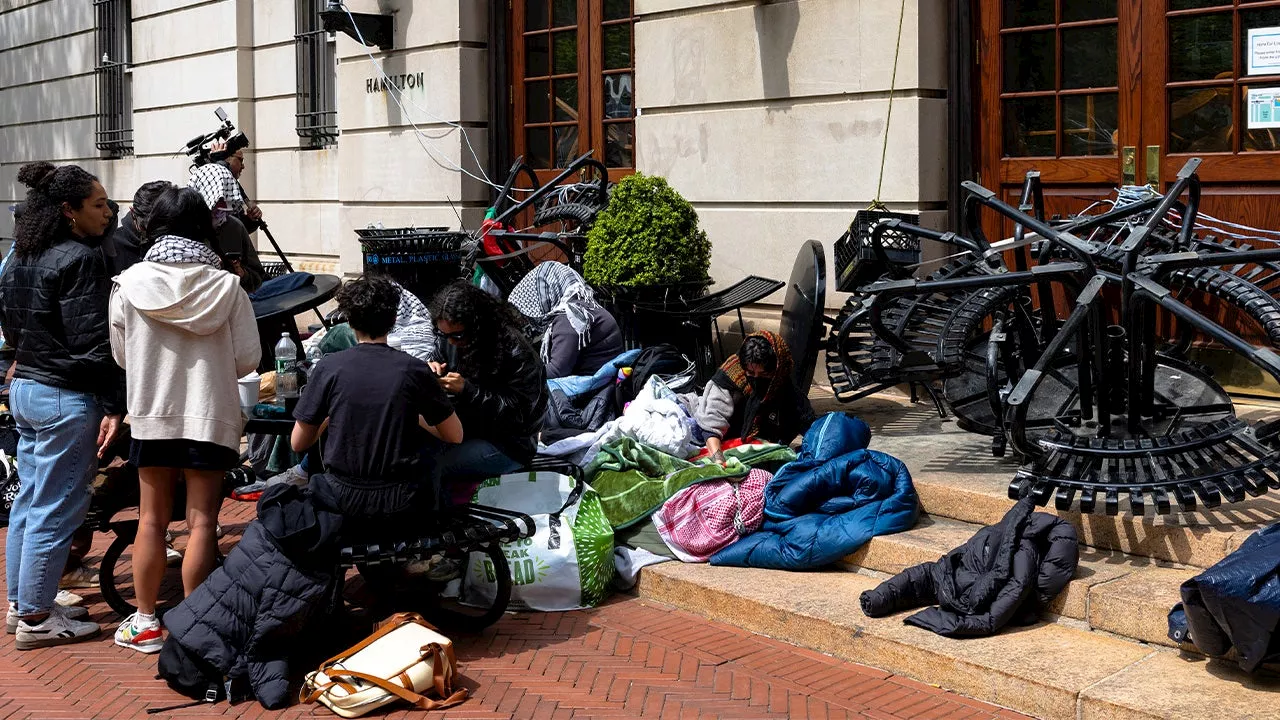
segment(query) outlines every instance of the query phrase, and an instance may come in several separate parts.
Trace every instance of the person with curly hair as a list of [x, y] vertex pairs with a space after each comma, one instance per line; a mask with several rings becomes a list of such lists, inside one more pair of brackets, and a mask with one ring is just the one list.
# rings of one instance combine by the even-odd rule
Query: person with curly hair
[[447, 449], [438, 462], [438, 473], [445, 499], [458, 503], [467, 502], [480, 481], [521, 468], [536, 455], [537, 437], [548, 402], [545, 367], [523, 333], [524, 317], [511, 305], [466, 282], [458, 281], [441, 290], [430, 305], [438, 343], [437, 355], [444, 361], [432, 364], [441, 385], [452, 401], [468, 437], [461, 445]]
[[697, 425], [712, 459], [723, 463], [722, 443], [732, 438], [748, 442], [756, 440], [788, 444], [813, 423], [814, 413], [805, 393], [798, 391], [792, 379], [793, 365], [789, 348], [781, 337], [769, 331], [758, 331], [748, 335], [737, 353], [726, 360], [713, 376], [701, 394], [682, 397]]
[[155, 611], [166, 562], [166, 532], [173, 515], [174, 494], [180, 477], [186, 480], [185, 516], [189, 532], [182, 568], [184, 593], [190, 595], [212, 571], [216, 555], [215, 527], [222, 497], [222, 482], [226, 472], [239, 464], [239, 446], [244, 423], [237, 396], [237, 379], [253, 370], [260, 360], [261, 348], [252, 306], [237, 277], [223, 270], [220, 259], [210, 246], [214, 233], [211, 215], [199, 194], [190, 189], [170, 187], [157, 198], [148, 226], [152, 242], [143, 260], [116, 277], [110, 306], [111, 344], [116, 362], [126, 371], [131, 435], [129, 463], [138, 469], [140, 488], [139, 525], [132, 555], [137, 612], [125, 619], [115, 634], [115, 644], [146, 653], [159, 652], [164, 639]]
[[10, 407], [19, 429], [18, 461], [24, 480], [11, 512], [6, 551], [6, 568], [9, 609], [5, 630], [15, 633], [18, 650], [77, 642], [97, 635], [99, 625], [81, 620], [86, 614], [82, 608], [63, 608], [55, 603], [59, 580], [66, 563], [74, 531], [83, 523], [90, 500], [89, 490], [99, 458], [119, 434], [124, 407], [123, 374], [112, 359], [108, 327], [109, 280], [98, 244], [114, 218], [104, 189], [98, 179], [78, 166], [36, 162], [21, 167], [17, 180], [29, 188], [21, 218], [17, 221], [15, 252], [0, 278], [0, 324], [7, 342], [16, 349], [16, 369], [10, 391]]
[[324, 434], [321, 450], [324, 472], [309, 477], [313, 488], [319, 482], [344, 516], [360, 520], [395, 524], [398, 517], [435, 506], [429, 463], [442, 444], [456, 444], [463, 441], [463, 426], [429, 365], [387, 344], [387, 336], [395, 324], [402, 290], [384, 278], [366, 276], [348, 282], [337, 294], [337, 301], [357, 338], [356, 346], [329, 355], [318, 363], [295, 408], [291, 445], [295, 452], [306, 452]]

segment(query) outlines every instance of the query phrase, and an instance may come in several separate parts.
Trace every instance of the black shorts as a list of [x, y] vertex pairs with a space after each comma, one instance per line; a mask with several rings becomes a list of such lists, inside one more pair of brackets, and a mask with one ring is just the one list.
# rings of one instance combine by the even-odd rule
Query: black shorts
[[171, 440], [139, 440], [135, 438], [131, 441], [129, 462], [137, 468], [160, 467], [222, 472], [232, 469], [240, 464], [240, 456], [238, 451], [213, 443], [183, 439]]

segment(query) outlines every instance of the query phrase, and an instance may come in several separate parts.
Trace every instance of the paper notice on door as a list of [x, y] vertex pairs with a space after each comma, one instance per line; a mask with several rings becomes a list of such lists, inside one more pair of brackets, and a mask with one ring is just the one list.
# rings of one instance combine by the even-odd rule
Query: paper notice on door
[[1248, 46], [1246, 55], [1248, 75], [1265, 75], [1280, 74], [1280, 27], [1250, 28], [1247, 37]]
[[1280, 87], [1275, 88], [1249, 88], [1247, 96], [1248, 117], [1247, 122], [1248, 129], [1261, 129], [1280, 128]]

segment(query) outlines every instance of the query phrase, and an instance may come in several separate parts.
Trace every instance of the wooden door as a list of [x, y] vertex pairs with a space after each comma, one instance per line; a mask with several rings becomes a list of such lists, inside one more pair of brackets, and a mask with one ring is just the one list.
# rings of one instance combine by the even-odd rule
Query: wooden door
[[[977, 54], [979, 181], [1015, 205], [1027, 170], [1039, 170], [1044, 184], [1047, 210], [1051, 215], [1077, 212], [1112, 193], [1126, 178], [1122, 148], [1138, 146], [1141, 129], [1139, 43], [1141, 16], [1136, 2], [1122, 0], [978, 0], [978, 50]], [[1008, 237], [1013, 225], [988, 215], [983, 228], [991, 238]]]
[[513, 144], [516, 154], [524, 157], [543, 183], [552, 178], [572, 160], [588, 150], [608, 167], [614, 180], [634, 171], [633, 30], [633, 0], [515, 0], [511, 3], [512, 39], [511, 43]]
[[1280, 28], [1280, 2], [1244, 2], [1229, 0], [1144, 0], [1142, 11], [1142, 104], [1144, 108], [1142, 137], [1144, 173], [1162, 186], [1169, 184], [1189, 157], [1202, 157], [1199, 174], [1203, 184], [1202, 211], [1220, 220], [1280, 231], [1280, 129], [1251, 129], [1249, 121], [1249, 88], [1275, 88], [1280, 92], [1280, 67], [1259, 70], [1250, 76], [1248, 64], [1250, 29]]
[[[1280, 67], [1249, 74], [1249, 30], [1280, 27], [1280, 0], [978, 0], [977, 118], [980, 182], [1014, 200], [1027, 170], [1041, 171], [1050, 213], [1077, 212], [1122, 184], [1150, 184], [1163, 190], [1190, 157], [1201, 157], [1200, 176], [1204, 185], [1202, 211], [1227, 222], [1280, 231], [1280, 129], [1249, 127], [1249, 88], [1280, 90]], [[1007, 236], [1011, 226], [989, 218], [984, 229], [994, 237]]]

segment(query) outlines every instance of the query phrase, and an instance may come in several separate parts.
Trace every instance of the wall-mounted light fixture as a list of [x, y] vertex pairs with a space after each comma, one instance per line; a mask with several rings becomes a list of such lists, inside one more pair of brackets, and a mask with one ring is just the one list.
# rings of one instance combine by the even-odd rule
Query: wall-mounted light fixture
[[329, 0], [324, 9], [319, 13], [322, 20], [324, 30], [329, 33], [342, 32], [366, 46], [376, 46], [383, 50], [390, 50], [393, 46], [393, 20], [391, 15], [360, 13], [353, 13], [344, 8], [340, 0]]

